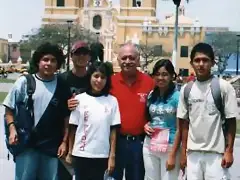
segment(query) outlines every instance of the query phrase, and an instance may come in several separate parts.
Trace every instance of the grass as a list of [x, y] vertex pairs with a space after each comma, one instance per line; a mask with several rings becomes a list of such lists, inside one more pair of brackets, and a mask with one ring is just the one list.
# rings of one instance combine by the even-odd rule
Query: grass
[[0, 78], [0, 83], [13, 83], [17, 80], [9, 79]]
[[0, 103], [2, 103], [5, 98], [6, 97], [8, 93], [6, 92], [0, 92]]

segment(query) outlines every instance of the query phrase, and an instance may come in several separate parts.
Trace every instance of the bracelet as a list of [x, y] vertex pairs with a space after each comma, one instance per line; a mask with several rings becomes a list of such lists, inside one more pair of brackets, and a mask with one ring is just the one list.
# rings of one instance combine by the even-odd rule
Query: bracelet
[[8, 129], [12, 124], [15, 125], [15, 123], [13, 122], [11, 122], [7, 125]]

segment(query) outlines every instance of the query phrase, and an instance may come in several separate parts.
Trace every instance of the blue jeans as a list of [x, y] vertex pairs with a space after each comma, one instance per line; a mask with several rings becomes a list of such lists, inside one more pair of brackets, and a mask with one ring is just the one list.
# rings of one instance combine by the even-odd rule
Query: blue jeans
[[28, 149], [23, 153], [17, 156], [16, 159], [15, 176], [15, 180], [33, 180], [37, 179], [42, 180], [58, 180], [57, 174], [58, 170], [58, 162], [59, 164], [58, 158], [48, 156], [40, 152], [33, 149]]
[[123, 173], [125, 169], [125, 176], [126, 180], [144, 180], [145, 170], [144, 171], [143, 152], [143, 138], [129, 139], [119, 136], [117, 137], [116, 150], [116, 156], [115, 169], [113, 175], [113, 177], [117, 180], [122, 180], [123, 178]]

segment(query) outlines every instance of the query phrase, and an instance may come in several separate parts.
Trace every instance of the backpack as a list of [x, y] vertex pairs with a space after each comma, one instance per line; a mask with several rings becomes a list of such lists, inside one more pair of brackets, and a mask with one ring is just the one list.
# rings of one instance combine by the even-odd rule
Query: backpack
[[[30, 136], [32, 132], [34, 125], [34, 112], [33, 101], [32, 96], [35, 91], [36, 87], [36, 83], [34, 77], [30, 74], [26, 75], [23, 75], [26, 77], [27, 83], [27, 93], [28, 97], [26, 103], [22, 102], [16, 104], [16, 108], [14, 111], [14, 125], [15, 125], [18, 136], [18, 144], [16, 145], [10, 145], [9, 142], [9, 137], [10, 133], [9, 132], [9, 128], [6, 122], [6, 115], [4, 115], [4, 123], [5, 129], [6, 145], [9, 151], [13, 156], [14, 158], [25, 150], [29, 144], [30, 140]], [[9, 153], [8, 155], [8, 160], [9, 158]]]
[[[215, 105], [220, 113], [221, 115], [222, 123], [222, 127], [225, 138], [226, 136], [226, 128], [225, 119], [224, 108], [224, 104], [223, 99], [221, 94], [220, 83], [218, 78], [213, 76], [211, 80], [211, 82], [210, 86], [212, 95]], [[191, 90], [194, 83], [194, 81], [189, 81], [191, 82], [188, 82], [184, 89], [184, 100], [187, 107], [188, 110], [189, 105], [188, 101], [190, 93]]]

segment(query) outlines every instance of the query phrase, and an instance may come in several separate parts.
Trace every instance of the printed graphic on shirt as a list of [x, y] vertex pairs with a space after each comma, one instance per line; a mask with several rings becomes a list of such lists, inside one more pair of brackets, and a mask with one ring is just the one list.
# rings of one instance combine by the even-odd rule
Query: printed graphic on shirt
[[152, 128], [169, 129], [169, 141], [168, 139], [169, 144], [173, 144], [177, 127], [177, 122], [176, 115], [178, 100], [179, 96], [179, 92], [177, 91], [175, 91], [165, 102], [161, 99], [159, 98], [156, 102], [152, 103], [148, 102], [149, 109], [148, 109], [151, 121], [150, 120], [150, 124]]
[[147, 93], [137, 93], [137, 94], [139, 97], [139, 101], [143, 103], [145, 103], [147, 98]]
[[72, 154], [75, 156], [93, 158], [107, 158], [109, 155], [110, 146], [109, 141], [111, 126], [120, 125], [120, 115], [118, 105], [116, 98], [110, 95], [106, 96], [94, 97], [86, 93], [82, 93], [75, 97], [80, 103], [76, 110], [72, 112], [70, 118], [69, 123], [78, 126], [76, 132], [74, 145]]

